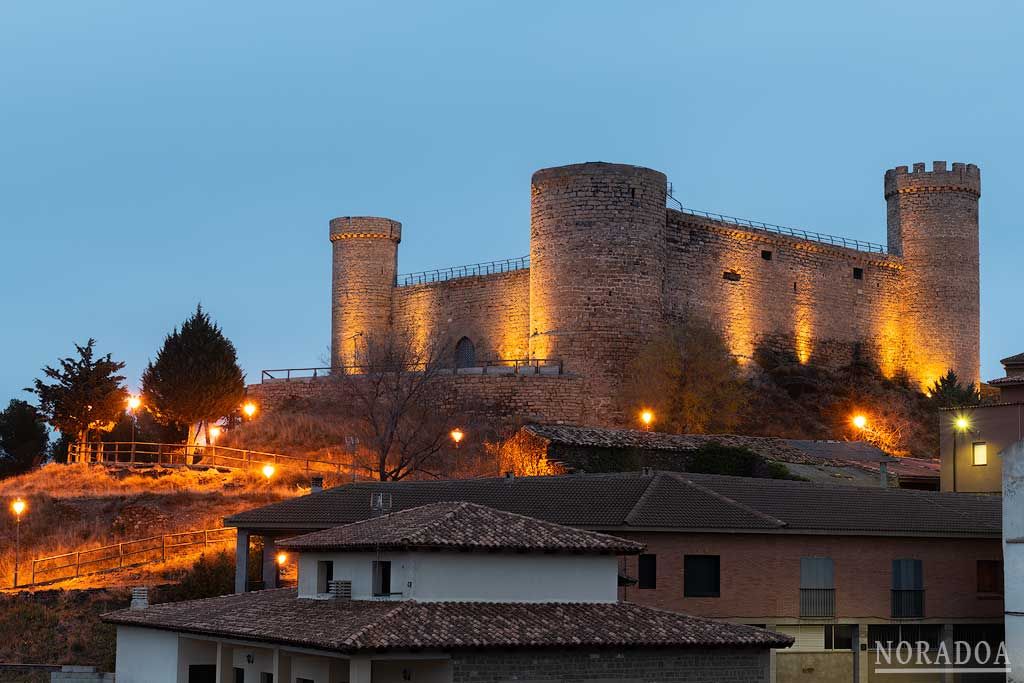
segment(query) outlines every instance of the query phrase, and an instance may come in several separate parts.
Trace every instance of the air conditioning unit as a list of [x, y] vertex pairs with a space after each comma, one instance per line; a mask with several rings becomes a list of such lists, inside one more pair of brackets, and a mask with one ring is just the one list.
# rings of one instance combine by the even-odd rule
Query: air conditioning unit
[[332, 580], [328, 582], [328, 590], [331, 599], [338, 600], [352, 600], [352, 584], [351, 580]]

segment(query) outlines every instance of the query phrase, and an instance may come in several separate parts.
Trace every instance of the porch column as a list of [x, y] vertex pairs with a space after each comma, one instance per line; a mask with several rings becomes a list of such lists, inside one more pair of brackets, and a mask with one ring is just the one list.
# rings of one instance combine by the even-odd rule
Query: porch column
[[278, 569], [276, 561], [276, 554], [275, 537], [268, 535], [263, 535], [262, 577], [264, 589], [278, 588], [277, 578], [278, 574]]
[[290, 657], [282, 653], [279, 648], [275, 648], [273, 656], [273, 667], [274, 681], [284, 683], [291, 681], [290, 664]]
[[233, 660], [233, 647], [218, 641], [217, 645], [216, 666], [216, 677], [215, 679], [217, 683], [234, 683]]
[[349, 661], [349, 683], [371, 683], [372, 665], [370, 658], [367, 656], [353, 656]]
[[236, 538], [236, 559], [235, 582], [235, 593], [244, 593], [247, 589], [247, 583], [249, 556], [249, 541], [250, 533], [248, 529], [244, 529], [238, 528]]

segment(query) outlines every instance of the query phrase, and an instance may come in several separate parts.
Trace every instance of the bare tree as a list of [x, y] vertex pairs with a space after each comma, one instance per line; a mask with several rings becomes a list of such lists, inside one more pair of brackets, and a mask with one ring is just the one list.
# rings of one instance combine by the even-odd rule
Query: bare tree
[[441, 454], [452, 446], [449, 432], [458, 425], [460, 417], [452, 384], [446, 376], [451, 368], [444, 340], [437, 339], [417, 346], [403, 336], [394, 333], [378, 337], [364, 336], [356, 348], [356, 366], [341, 370], [335, 369], [333, 376], [342, 386], [345, 397], [350, 400], [351, 419], [359, 434], [361, 442], [370, 453], [373, 461], [367, 465], [380, 480], [400, 480], [414, 473], [438, 476], [442, 469]]

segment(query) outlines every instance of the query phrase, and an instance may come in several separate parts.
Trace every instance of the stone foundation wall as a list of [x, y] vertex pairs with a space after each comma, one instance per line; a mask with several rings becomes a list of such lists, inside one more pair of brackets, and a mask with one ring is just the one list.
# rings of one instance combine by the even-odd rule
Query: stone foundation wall
[[[537, 421], [572, 424], [594, 424], [600, 417], [585, 414], [586, 397], [581, 389], [581, 378], [574, 375], [504, 375], [458, 374], [445, 376], [444, 380], [451, 383], [457, 402], [471, 412], [475, 410], [490, 414], [494, 413], [527, 421]], [[264, 411], [274, 411], [292, 399], [324, 399], [345, 400], [345, 386], [329, 378], [281, 380], [252, 385], [248, 389], [248, 396], [259, 402]]]
[[511, 681], [552, 682], [572, 681], [639, 683], [672, 681], [691, 683], [767, 683], [769, 679], [769, 651], [731, 650], [620, 650], [606, 648], [599, 651], [580, 651], [562, 650], [550, 651], [458, 653], [452, 657], [453, 683], [506, 683]]

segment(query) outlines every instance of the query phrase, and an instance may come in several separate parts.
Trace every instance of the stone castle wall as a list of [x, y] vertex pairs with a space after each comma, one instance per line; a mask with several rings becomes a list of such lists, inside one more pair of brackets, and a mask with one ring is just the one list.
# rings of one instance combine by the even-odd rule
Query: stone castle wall
[[[531, 268], [398, 288], [394, 275], [401, 225], [380, 218], [336, 219], [331, 223], [335, 257], [333, 358], [345, 361], [354, 335], [398, 330], [419, 343], [443, 337], [453, 347], [462, 336], [474, 342], [477, 360], [541, 358], [561, 360], [585, 398], [585, 423], [616, 423], [616, 398], [626, 367], [646, 341], [673, 324], [690, 320], [709, 322], [720, 328], [732, 353], [745, 363], [762, 344], [791, 353], [799, 362], [832, 365], [849, 362], [855, 351], [874, 359], [888, 377], [903, 371], [924, 388], [950, 367], [971, 382], [979, 380], [978, 201], [981, 175], [975, 165], [935, 163], [932, 169], [899, 167], [885, 174], [889, 253], [851, 249], [828, 242], [783, 235], [665, 208], [667, 178], [655, 170], [615, 164], [588, 163], [537, 171], [531, 182]], [[509, 378], [483, 377], [481, 392], [525, 392], [518, 405], [538, 405], [533, 384], [504, 384]], [[552, 416], [567, 420], [575, 409], [562, 410], [551, 402]]]

